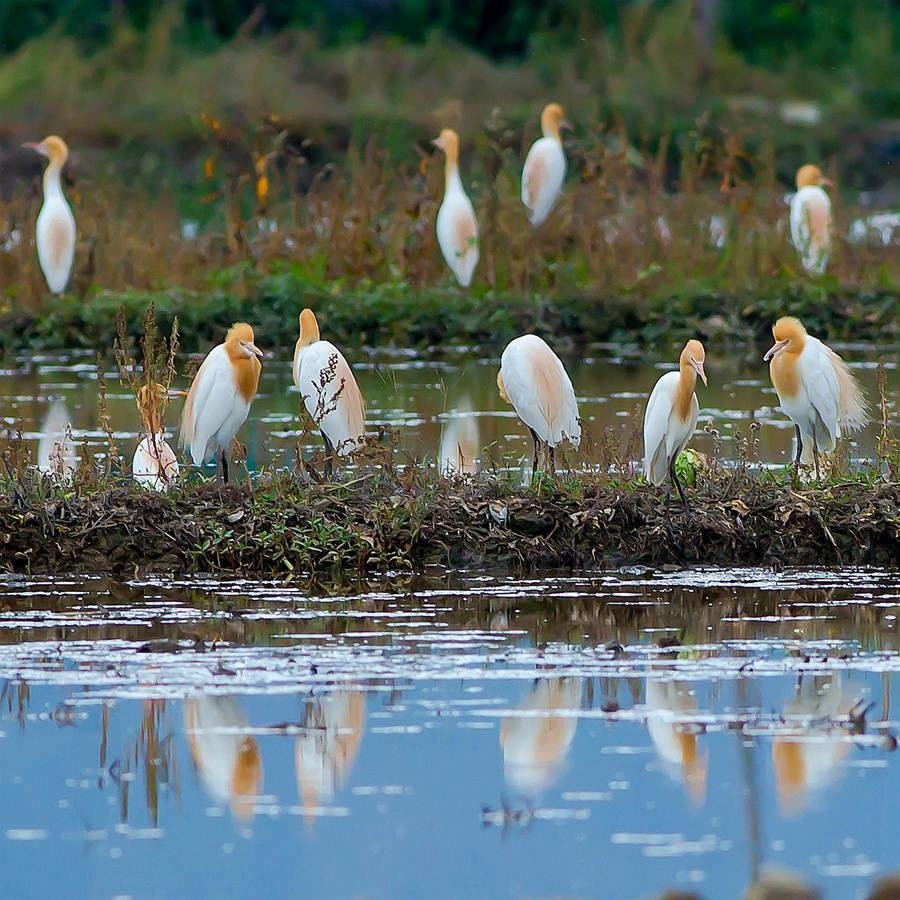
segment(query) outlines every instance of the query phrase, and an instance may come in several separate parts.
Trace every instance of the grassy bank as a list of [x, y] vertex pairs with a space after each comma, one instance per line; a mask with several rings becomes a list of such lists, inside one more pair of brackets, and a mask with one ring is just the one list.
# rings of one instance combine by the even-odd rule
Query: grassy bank
[[449, 286], [416, 290], [403, 283], [380, 284], [337, 282], [326, 286], [289, 273], [254, 279], [243, 294], [225, 288], [202, 293], [187, 291], [100, 293], [87, 302], [73, 296], [50, 299], [40, 311], [9, 308], [0, 317], [0, 348], [10, 352], [25, 349], [58, 350], [110, 348], [116, 335], [118, 311], [123, 307], [134, 338], [139, 336], [145, 312], [152, 302], [165, 332], [175, 316], [179, 317], [183, 350], [202, 351], [220, 340], [234, 320], [253, 322], [259, 344], [269, 350], [290, 349], [298, 334], [297, 315], [305, 305], [316, 309], [325, 336], [344, 347], [381, 346], [419, 347], [481, 345], [500, 349], [510, 339], [526, 331], [539, 331], [563, 346], [568, 341], [577, 345], [597, 341], [636, 341], [645, 345], [697, 336], [714, 343], [737, 343], [767, 338], [774, 319], [787, 312], [800, 317], [812, 333], [830, 340], [873, 340], [884, 346], [900, 338], [900, 288], [854, 289], [829, 279], [819, 282], [772, 281], [767, 290], [722, 291], [703, 281], [659, 290], [658, 294], [567, 292], [528, 295], [488, 289], [465, 291]]
[[694, 513], [686, 514], [675, 504], [667, 512], [660, 490], [644, 485], [617, 485], [578, 480], [541, 483], [530, 489], [515, 488], [502, 479], [413, 481], [366, 475], [350, 483], [302, 487], [284, 476], [258, 483], [254, 490], [201, 483], [187, 484], [170, 495], [149, 495], [132, 486], [69, 492], [19, 489], [0, 499], [0, 569], [33, 573], [169, 571], [288, 577], [304, 574], [412, 569], [431, 564], [466, 565], [517, 570], [622, 564], [821, 565], [860, 564], [900, 566], [900, 484], [869, 480], [835, 482], [812, 489], [771, 477], [753, 477], [737, 472], [715, 480], [701, 480], [689, 493]]

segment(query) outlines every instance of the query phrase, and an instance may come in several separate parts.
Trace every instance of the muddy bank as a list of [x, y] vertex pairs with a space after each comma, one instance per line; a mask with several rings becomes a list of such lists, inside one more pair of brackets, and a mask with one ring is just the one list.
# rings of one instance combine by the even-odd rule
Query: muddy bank
[[349, 485], [296, 486], [288, 482], [248, 488], [193, 484], [169, 496], [146, 495], [130, 484], [87, 493], [29, 497], [20, 492], [0, 499], [0, 567], [6, 571], [61, 574], [69, 572], [131, 574], [137, 571], [222, 573], [278, 577], [346, 571], [409, 570], [429, 564], [463, 565], [529, 571], [551, 568], [633, 564], [810, 565], [868, 564], [900, 567], [900, 484], [847, 482], [814, 489], [738, 478], [701, 485], [690, 492], [694, 512], [687, 516], [674, 502], [667, 512], [662, 492], [644, 485], [619, 488], [571, 482], [566, 489], [542, 487], [522, 492], [501, 483], [455, 483], [439, 480], [422, 488], [383, 483], [366, 476]]

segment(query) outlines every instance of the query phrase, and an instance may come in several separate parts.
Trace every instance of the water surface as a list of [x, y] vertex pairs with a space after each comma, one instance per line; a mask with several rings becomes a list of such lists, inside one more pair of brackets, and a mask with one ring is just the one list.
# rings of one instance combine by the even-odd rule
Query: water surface
[[900, 784], [891, 698], [900, 670], [897, 624], [900, 584], [896, 572], [721, 570], [655, 572], [636, 570], [531, 580], [459, 572], [316, 589], [272, 583], [160, 578], [125, 584], [101, 578], [7, 579], [0, 584], [0, 754], [0, 827], [9, 896], [47, 895], [65, 883], [74, 897], [244, 896], [260, 894], [341, 897], [654, 897], [667, 887], [691, 888], [704, 897], [736, 897], [765, 865], [794, 870], [835, 898], [863, 897], [876, 876], [900, 866], [892, 821]]

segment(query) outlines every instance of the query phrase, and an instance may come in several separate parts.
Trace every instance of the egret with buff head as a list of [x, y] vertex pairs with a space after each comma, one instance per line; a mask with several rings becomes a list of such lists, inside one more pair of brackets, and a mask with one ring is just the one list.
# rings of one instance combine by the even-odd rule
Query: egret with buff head
[[668, 372], [660, 377], [650, 395], [644, 417], [644, 472], [647, 479], [655, 485], [661, 485], [668, 475], [677, 489], [684, 508], [688, 511], [687, 500], [675, 469], [676, 459], [686, 447], [695, 430], [699, 414], [699, 405], [695, 392], [697, 377], [707, 384], [705, 369], [705, 349], [699, 340], [689, 340], [680, 355], [678, 372]]
[[831, 249], [833, 225], [830, 199], [823, 188], [834, 184], [814, 165], [806, 164], [799, 169], [796, 178], [797, 191], [791, 201], [790, 210], [790, 224], [792, 241], [800, 257], [803, 267], [812, 274], [823, 274], [827, 266]]
[[294, 383], [300, 392], [306, 411], [320, 431], [326, 448], [325, 474], [327, 478], [332, 478], [334, 457], [348, 456], [361, 446], [365, 435], [365, 421], [364, 402], [351, 368], [341, 352], [331, 343], [321, 339], [318, 322], [312, 309], [304, 309], [299, 316], [300, 336], [296, 343], [292, 371]]
[[67, 144], [59, 137], [52, 134], [39, 143], [25, 143], [24, 147], [35, 151], [49, 160], [43, 176], [43, 203], [36, 222], [36, 244], [39, 262], [50, 291], [56, 294], [62, 294], [69, 280], [74, 258], [76, 238], [76, 227], [74, 217], [62, 189], [61, 174], [69, 154]]
[[819, 453], [833, 451], [837, 440], [843, 433], [855, 431], [865, 426], [868, 420], [868, 407], [860, 386], [842, 358], [826, 345], [808, 333], [800, 321], [793, 317], [781, 317], [773, 327], [774, 344], [764, 356], [764, 361], [770, 362], [770, 375], [782, 409], [795, 425], [797, 442], [795, 466], [814, 464], [817, 479], [821, 475]]
[[248, 323], [236, 323], [228, 332], [224, 342], [211, 350], [198, 370], [187, 396], [182, 417], [180, 443], [190, 448], [191, 459], [198, 466], [218, 455], [220, 460], [223, 482], [229, 483], [227, 452], [238, 431], [247, 419], [252, 402], [257, 393], [261, 367], [259, 359], [263, 354], [254, 343], [254, 331]]
[[445, 153], [445, 188], [444, 197], [437, 214], [436, 229], [438, 243], [446, 262], [460, 285], [464, 287], [469, 287], [479, 257], [478, 242], [478, 227], [471, 201], [465, 191], [459, 173], [459, 139], [457, 133], [451, 129], [444, 129], [432, 143]]
[[527, 154], [522, 175], [521, 198], [528, 211], [531, 224], [538, 227], [545, 221], [560, 195], [566, 172], [566, 161], [559, 130], [572, 127], [565, 118], [563, 109], [558, 103], [551, 103], [544, 108], [541, 118], [542, 137], [535, 141]]

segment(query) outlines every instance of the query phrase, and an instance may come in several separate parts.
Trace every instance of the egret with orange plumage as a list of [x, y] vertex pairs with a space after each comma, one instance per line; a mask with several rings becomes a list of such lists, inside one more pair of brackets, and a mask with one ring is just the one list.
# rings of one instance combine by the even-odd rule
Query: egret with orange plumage
[[439, 245], [446, 262], [461, 286], [469, 287], [479, 256], [477, 222], [471, 202], [463, 186], [459, 172], [459, 139], [457, 133], [451, 129], [444, 129], [432, 143], [445, 153], [445, 192], [436, 220], [436, 232]]
[[261, 368], [259, 360], [263, 353], [255, 346], [253, 329], [248, 323], [236, 323], [228, 332], [224, 342], [211, 350], [198, 370], [187, 396], [182, 417], [180, 443], [189, 448], [193, 463], [198, 466], [215, 457], [220, 458], [223, 481], [229, 482], [227, 452], [238, 431], [247, 419], [251, 404], [257, 392]]
[[668, 372], [659, 378], [649, 398], [644, 419], [644, 472], [647, 479], [656, 486], [662, 484], [668, 474], [677, 489], [685, 510], [689, 507], [675, 469], [676, 459], [686, 447], [695, 430], [699, 414], [699, 405], [695, 392], [698, 375], [707, 384], [705, 369], [705, 349], [699, 340], [689, 340], [680, 355], [678, 372]]
[[517, 338], [510, 342], [503, 352], [497, 382], [501, 397], [512, 406], [523, 423], [529, 428], [534, 443], [533, 474], [538, 470], [540, 450], [545, 449], [550, 471], [555, 471], [555, 449], [565, 438], [577, 449], [580, 443], [581, 431], [577, 402], [573, 386], [562, 362], [545, 341], [536, 335], [530, 334]]
[[521, 192], [522, 203], [528, 208], [531, 225], [538, 226], [545, 221], [560, 195], [566, 172], [566, 161], [559, 129], [572, 127], [565, 118], [563, 109], [558, 103], [551, 103], [544, 108], [541, 118], [542, 137], [533, 144], [527, 155], [523, 169]]
[[319, 429], [326, 447], [325, 475], [329, 478], [333, 475], [333, 458], [350, 455], [361, 446], [365, 433], [365, 419], [364, 402], [351, 368], [341, 352], [330, 342], [321, 340], [318, 322], [312, 310], [304, 309], [299, 316], [300, 336], [296, 343], [292, 371], [294, 382], [301, 394], [307, 413]]
[[63, 292], [69, 280], [74, 258], [76, 238], [76, 227], [74, 217], [63, 192], [61, 180], [62, 171], [69, 154], [67, 144], [59, 137], [52, 134], [39, 143], [27, 143], [22, 146], [35, 151], [49, 160], [43, 176], [43, 203], [36, 222], [36, 244], [39, 262], [50, 291], [56, 294]]
[[804, 165], [798, 171], [796, 177], [797, 191], [791, 201], [790, 210], [790, 224], [792, 241], [800, 257], [803, 267], [810, 273], [823, 274], [827, 266], [832, 242], [832, 223], [831, 202], [823, 187], [833, 185], [816, 165]]
[[137, 394], [137, 404], [144, 431], [144, 436], [135, 451], [132, 462], [132, 473], [136, 482], [144, 487], [161, 492], [167, 490], [173, 485], [179, 474], [179, 467], [175, 453], [166, 440], [163, 421], [163, 414], [168, 401], [168, 394], [163, 384], [143, 384]]
[[782, 409], [794, 424], [797, 441], [795, 465], [814, 465], [817, 479], [821, 474], [819, 456], [820, 452], [831, 452], [842, 433], [852, 432], [864, 427], [868, 420], [868, 407], [860, 386], [843, 359], [826, 345], [808, 333], [800, 321], [792, 317], [781, 317], [773, 327], [774, 344], [764, 356], [764, 361], [770, 361], [770, 375]]

